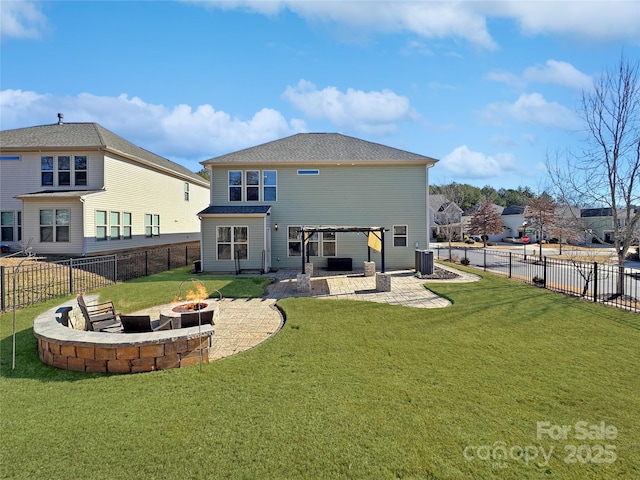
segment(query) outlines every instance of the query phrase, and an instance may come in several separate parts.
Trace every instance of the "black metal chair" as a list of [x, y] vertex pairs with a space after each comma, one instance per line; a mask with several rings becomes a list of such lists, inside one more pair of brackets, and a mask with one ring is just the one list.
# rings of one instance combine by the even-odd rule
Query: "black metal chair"
[[151, 319], [149, 315], [128, 315], [120, 314], [120, 320], [122, 324], [124, 333], [135, 333], [152, 332]]

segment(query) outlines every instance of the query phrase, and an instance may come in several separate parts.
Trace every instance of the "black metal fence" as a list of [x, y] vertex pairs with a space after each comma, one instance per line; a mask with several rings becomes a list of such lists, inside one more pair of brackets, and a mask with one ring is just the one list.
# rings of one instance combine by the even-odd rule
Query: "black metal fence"
[[[542, 257], [509, 251], [462, 247], [452, 247], [451, 252], [454, 261], [467, 263], [471, 266], [529, 283], [539, 287], [609, 305], [630, 310], [636, 313], [640, 312], [640, 269], [626, 267], [621, 268], [616, 264], [600, 263], [592, 261], [582, 261], [574, 259], [561, 259]], [[449, 247], [436, 247], [436, 259], [449, 260]]]
[[89, 291], [116, 283], [155, 274], [175, 268], [191, 264], [200, 258], [200, 246], [187, 245], [95, 257], [74, 258], [66, 260], [51, 262], [41, 261], [27, 257], [15, 258], [13, 266], [0, 266], [0, 312], [14, 307], [21, 308], [57, 297]]

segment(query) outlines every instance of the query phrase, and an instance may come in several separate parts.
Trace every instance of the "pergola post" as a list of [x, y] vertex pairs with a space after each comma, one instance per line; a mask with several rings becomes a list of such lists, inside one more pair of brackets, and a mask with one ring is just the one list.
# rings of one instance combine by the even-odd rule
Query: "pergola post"
[[384, 228], [380, 228], [381, 236], [381, 273], [385, 273], [385, 247], [384, 232]]

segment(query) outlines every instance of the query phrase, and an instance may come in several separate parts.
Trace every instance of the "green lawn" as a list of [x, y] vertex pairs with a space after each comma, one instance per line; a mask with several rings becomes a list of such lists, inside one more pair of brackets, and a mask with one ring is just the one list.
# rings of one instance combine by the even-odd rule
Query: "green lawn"
[[[565, 297], [487, 274], [482, 281], [468, 284], [427, 284], [428, 288], [453, 301], [452, 308], [426, 310], [360, 302], [291, 298], [279, 303], [288, 318], [282, 332], [258, 348], [208, 365], [128, 376], [89, 375], [52, 369], [38, 362], [31, 326], [33, 317], [56, 302], [19, 311], [17, 369], [11, 370], [11, 313], [0, 317], [1, 374], [0, 379], [0, 478], [96, 478], [123, 479], [244, 478], [248, 479], [385, 478], [540, 478], [573, 479], [640, 477], [640, 316]], [[174, 293], [187, 271], [179, 270], [104, 290], [103, 298], [114, 298], [122, 309], [137, 309]], [[207, 280], [207, 286], [251, 296], [265, 284], [233, 278]], [[576, 438], [578, 424], [615, 426], [618, 434], [605, 440]], [[571, 426], [566, 439], [537, 438], [537, 422]], [[505, 461], [485, 459], [487, 448], [502, 445], [508, 450]]]

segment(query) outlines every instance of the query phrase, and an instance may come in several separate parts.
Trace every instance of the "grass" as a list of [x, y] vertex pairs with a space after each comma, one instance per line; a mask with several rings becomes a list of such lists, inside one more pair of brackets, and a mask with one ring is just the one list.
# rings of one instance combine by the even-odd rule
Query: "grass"
[[[16, 371], [9, 370], [10, 316], [0, 317], [2, 371], [0, 377], [0, 477], [9, 478], [316, 478], [546, 478], [569, 479], [632, 478], [640, 476], [640, 353], [640, 316], [577, 300], [487, 274], [482, 281], [468, 284], [427, 284], [428, 288], [454, 302], [448, 309], [426, 310], [360, 302], [296, 298], [279, 302], [288, 319], [281, 333], [258, 348], [208, 365], [129, 376], [89, 375], [52, 369], [38, 362], [31, 327], [32, 318], [47, 305], [19, 311], [19, 353]], [[565, 463], [567, 445], [594, 447], [605, 441], [575, 439], [573, 430], [567, 440], [537, 439], [537, 421], [574, 426], [578, 422], [613, 425], [619, 430], [616, 438], [605, 442], [614, 446], [617, 459], [611, 463]], [[114, 298], [136, 295], [133, 310], [186, 277], [185, 272], [169, 273], [103, 290], [102, 294]], [[547, 465], [540, 458], [527, 462], [510, 458], [501, 463], [464, 457], [465, 446], [493, 446], [502, 441], [507, 448], [535, 446], [554, 450]], [[207, 282], [231, 282], [222, 286], [230, 289], [234, 279], [211, 278]]]

